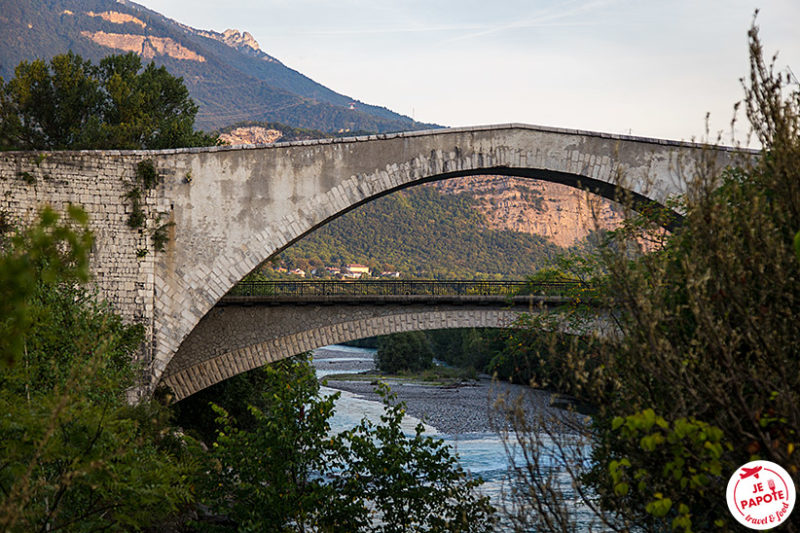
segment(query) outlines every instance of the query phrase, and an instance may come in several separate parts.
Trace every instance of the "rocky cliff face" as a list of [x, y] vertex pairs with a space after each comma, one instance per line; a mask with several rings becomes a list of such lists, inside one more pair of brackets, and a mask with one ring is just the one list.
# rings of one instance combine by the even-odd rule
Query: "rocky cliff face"
[[200, 36], [217, 40], [246, 55], [274, 63], [281, 64], [277, 59], [263, 52], [255, 38], [248, 32], [242, 32], [236, 29], [227, 29], [223, 33], [207, 30], [201, 30], [182, 25], [179, 25], [188, 31]]
[[613, 229], [622, 222], [622, 210], [617, 204], [600, 197], [560, 184], [522, 178], [499, 176], [476, 176], [450, 179], [430, 184], [444, 194], [468, 194], [477, 200], [477, 207], [485, 216], [489, 227], [493, 229], [504, 229], [541, 236], [562, 247], [572, 246], [597, 229]]
[[102, 46], [125, 52], [133, 52], [148, 60], [160, 56], [165, 56], [175, 59], [202, 62], [206, 61], [205, 57], [181, 45], [170, 38], [130, 34], [112, 33], [101, 31], [93, 32], [81, 31], [81, 35]]
[[266, 128], [259, 126], [248, 126], [246, 127], [237, 127], [226, 133], [219, 134], [219, 138], [223, 143], [231, 145], [256, 144], [274, 143], [278, 141], [283, 137], [283, 133], [279, 130]]

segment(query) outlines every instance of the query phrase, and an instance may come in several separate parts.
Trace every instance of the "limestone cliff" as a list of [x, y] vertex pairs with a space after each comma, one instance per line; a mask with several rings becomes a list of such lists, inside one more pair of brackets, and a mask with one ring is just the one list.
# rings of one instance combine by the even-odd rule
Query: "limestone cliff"
[[[116, 24], [134, 23], [142, 28], [146, 28], [147, 24], [138, 18], [126, 13], [122, 13], [111, 11], [107, 11], [100, 13], [95, 13], [89, 10], [85, 15], [92, 17], [98, 17], [108, 22]], [[63, 13], [72, 15], [74, 13], [68, 10], [64, 10]]]
[[258, 126], [249, 126], [245, 127], [237, 127], [228, 132], [219, 134], [219, 138], [223, 143], [233, 145], [274, 143], [278, 141], [283, 137], [283, 133], [279, 130], [266, 128]]
[[615, 203], [564, 185], [536, 180], [501, 176], [476, 176], [445, 180], [429, 185], [446, 194], [468, 194], [477, 200], [477, 207], [484, 215], [491, 229], [506, 229], [523, 233], [539, 235], [562, 247], [569, 247], [583, 239], [595, 229], [612, 229], [618, 226], [623, 218], [621, 208]]
[[81, 31], [81, 35], [100, 45], [113, 49], [136, 53], [146, 59], [152, 59], [158, 56], [166, 56], [176, 59], [205, 62], [205, 57], [183, 46], [170, 38], [131, 34], [109, 33], [102, 31], [91, 32], [87, 31]]

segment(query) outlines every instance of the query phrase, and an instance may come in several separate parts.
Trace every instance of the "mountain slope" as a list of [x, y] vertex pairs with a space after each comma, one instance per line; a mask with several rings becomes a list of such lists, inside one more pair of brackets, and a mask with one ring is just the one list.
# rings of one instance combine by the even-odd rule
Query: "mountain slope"
[[443, 194], [429, 186], [418, 186], [402, 190], [375, 200], [339, 217], [300, 240], [280, 254], [277, 259], [290, 267], [308, 268], [309, 264], [317, 266], [357, 262], [370, 265], [375, 270], [398, 270], [406, 277], [439, 277], [445, 279], [499, 277], [519, 278], [533, 273], [549, 264], [563, 249], [538, 236], [511, 231], [489, 228], [485, 217], [476, 207], [476, 200], [467, 194]]
[[123, 0], [0, 0], [0, 76], [7, 79], [13, 76], [13, 69], [21, 60], [44, 59], [71, 50], [94, 62], [109, 54], [132, 51], [167, 68], [174, 75], [182, 76], [193, 98], [200, 107], [196, 126], [208, 130], [217, 129], [236, 122], [251, 120], [279, 122], [326, 131], [361, 130], [380, 132], [428, 128], [434, 125], [419, 123], [382, 107], [356, 103], [352, 97], [339, 94], [317, 83], [262, 51], [250, 34], [232, 30], [221, 33], [191, 28], [137, 4]]

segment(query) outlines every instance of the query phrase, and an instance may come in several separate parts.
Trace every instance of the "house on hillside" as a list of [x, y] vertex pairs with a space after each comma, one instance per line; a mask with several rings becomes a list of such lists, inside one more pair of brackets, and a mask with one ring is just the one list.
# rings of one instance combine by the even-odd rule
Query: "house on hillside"
[[343, 276], [347, 278], [351, 278], [356, 279], [361, 277], [364, 275], [370, 275], [370, 270], [368, 266], [359, 264], [347, 264], [344, 268], [342, 272]]
[[307, 273], [303, 270], [299, 268], [295, 268], [295, 269], [289, 271], [289, 274], [305, 278], [306, 274]]
[[326, 265], [325, 270], [329, 275], [333, 276], [337, 276], [341, 274], [341, 269], [338, 267], [327, 266]]
[[380, 277], [391, 278], [399, 278], [401, 275], [401, 273], [397, 271], [383, 271], [385, 272], [381, 272]]

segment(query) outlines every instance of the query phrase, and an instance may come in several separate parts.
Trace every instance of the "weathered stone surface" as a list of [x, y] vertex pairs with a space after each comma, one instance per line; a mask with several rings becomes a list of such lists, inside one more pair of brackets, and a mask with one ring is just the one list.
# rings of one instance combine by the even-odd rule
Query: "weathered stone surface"
[[[736, 154], [725, 148], [706, 150], [694, 144], [520, 125], [501, 125], [270, 145], [153, 151], [51, 152], [42, 160], [31, 152], [0, 153], [0, 207], [18, 221], [30, 221], [41, 204], [50, 204], [61, 210], [69, 203], [80, 204], [89, 211], [97, 241], [91, 264], [99, 291], [125, 318], [146, 324], [149, 340], [143, 352], [149, 369], [145, 391], [157, 384], [183, 341], [215, 304], [246, 273], [291, 242], [352, 207], [397, 188], [450, 177], [479, 174], [498, 174], [534, 178], [590, 188], [610, 197], [619, 174], [624, 174], [627, 187], [639, 196], [659, 202], [685, 191], [685, 179], [710, 154], [717, 156], [717, 164], [726, 165]], [[140, 160], [152, 159], [164, 181], [146, 195], [147, 226], [142, 232], [126, 227], [130, 206], [123, 196]], [[153, 252], [150, 235], [157, 225], [174, 221], [166, 251]], [[354, 323], [355, 330], [363, 330], [368, 323]], [[140, 258], [136, 251], [146, 248], [150, 251]]]

